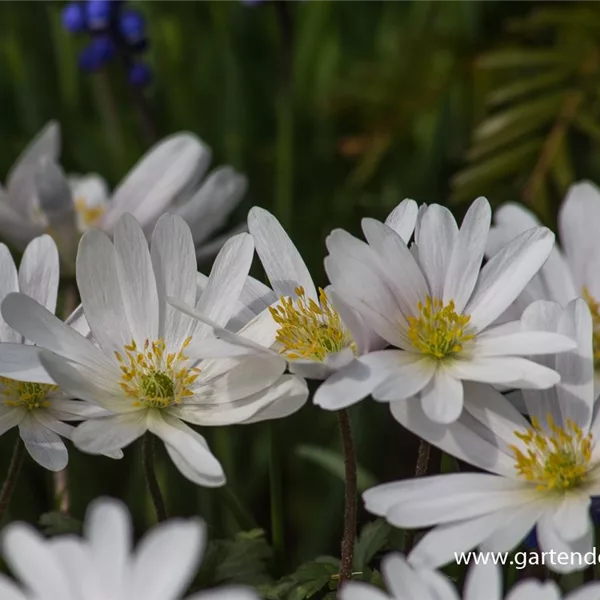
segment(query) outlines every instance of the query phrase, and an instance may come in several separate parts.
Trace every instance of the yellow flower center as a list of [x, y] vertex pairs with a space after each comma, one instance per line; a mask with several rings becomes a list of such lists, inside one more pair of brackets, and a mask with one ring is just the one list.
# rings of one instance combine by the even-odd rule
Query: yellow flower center
[[432, 356], [437, 359], [441, 359], [458, 354], [463, 350], [464, 344], [474, 338], [474, 334], [468, 331], [470, 316], [456, 313], [453, 300], [445, 306], [442, 300], [428, 296], [424, 304], [420, 301], [418, 305], [419, 317], [408, 317], [409, 327], [408, 336], [414, 347], [422, 353]]
[[515, 468], [520, 476], [531, 482], [537, 482], [537, 490], [550, 490], [565, 491], [576, 487], [584, 482], [590, 467], [592, 448], [592, 433], [585, 435], [579, 426], [571, 420], [567, 420], [564, 429], [556, 426], [550, 414], [547, 418], [549, 430], [541, 427], [539, 422], [536, 418], [532, 418], [532, 426], [524, 433], [515, 430], [515, 435], [526, 444], [528, 451], [524, 452], [515, 446], [510, 446], [515, 456]]
[[324, 291], [319, 288], [319, 303], [307, 298], [302, 286], [295, 289], [297, 296], [296, 300], [282, 297], [278, 306], [269, 308], [272, 317], [279, 326], [276, 336], [276, 340], [281, 346], [281, 353], [291, 360], [306, 359], [316, 361], [323, 361], [329, 354], [336, 353], [348, 348], [355, 352], [356, 346], [349, 332], [343, 323], [338, 313], [330, 304]]
[[596, 369], [600, 368], [600, 303], [591, 295], [585, 286], [582, 291], [583, 297], [589, 306], [592, 317], [593, 327], [593, 350], [594, 364]]
[[165, 408], [174, 404], [178, 404], [185, 398], [194, 395], [191, 387], [198, 377], [200, 372], [199, 368], [191, 368], [188, 364], [189, 358], [184, 355], [184, 351], [191, 341], [191, 336], [184, 341], [177, 353], [167, 353], [165, 342], [162, 338], [152, 342], [146, 339], [143, 348], [139, 348], [135, 341], [125, 346], [123, 353], [114, 352], [120, 366], [121, 376], [120, 386], [128, 395], [134, 399], [134, 406], [152, 408]]
[[50, 402], [46, 397], [58, 390], [58, 386], [54, 385], [19, 381], [4, 377], [0, 377], [0, 382], [2, 385], [0, 392], [4, 405], [10, 407], [23, 407], [29, 410], [41, 408], [46, 408], [50, 406]]
[[81, 219], [82, 223], [87, 227], [92, 227], [105, 212], [105, 206], [103, 205], [89, 206], [85, 198], [86, 197], [79, 197], [75, 199], [74, 206]]

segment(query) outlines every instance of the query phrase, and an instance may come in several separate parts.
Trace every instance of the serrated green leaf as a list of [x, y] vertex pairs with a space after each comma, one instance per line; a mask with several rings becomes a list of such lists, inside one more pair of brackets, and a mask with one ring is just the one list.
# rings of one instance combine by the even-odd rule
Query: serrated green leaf
[[52, 511], [41, 515], [38, 522], [44, 534], [50, 536], [66, 534], [81, 534], [82, 529], [82, 525], [80, 521], [69, 515], [67, 515], [59, 511]]
[[525, 95], [540, 91], [546, 88], [554, 87], [565, 81], [568, 75], [567, 71], [556, 71], [544, 72], [534, 76], [524, 77], [506, 84], [493, 90], [488, 96], [487, 102], [492, 105], [497, 105], [512, 101]]
[[288, 600], [304, 600], [310, 598], [327, 586], [330, 580], [330, 576], [322, 576], [314, 580], [303, 583], [295, 587], [288, 596]]
[[366, 524], [362, 529], [356, 543], [353, 564], [355, 570], [360, 571], [366, 568], [376, 553], [382, 549], [386, 544], [390, 535], [391, 526], [383, 519], [377, 519], [374, 521]]
[[562, 53], [554, 49], [550, 50], [535, 50], [524, 48], [512, 48], [494, 51], [484, 54], [477, 59], [476, 64], [477, 68], [491, 69], [537, 67], [563, 65], [568, 62], [568, 58]]
[[[310, 461], [318, 465], [343, 481], [345, 478], [345, 472], [344, 459], [341, 453], [321, 447], [306, 445], [301, 445], [296, 450], [297, 455]], [[360, 492], [372, 487], [378, 483], [376, 478], [369, 472], [359, 466], [357, 468], [357, 487]]]

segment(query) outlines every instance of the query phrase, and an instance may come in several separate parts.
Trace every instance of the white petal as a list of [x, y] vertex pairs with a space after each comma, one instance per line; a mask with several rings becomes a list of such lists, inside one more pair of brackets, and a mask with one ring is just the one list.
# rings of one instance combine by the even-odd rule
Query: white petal
[[427, 580], [427, 576], [420, 572], [411, 568], [404, 557], [398, 554], [389, 554], [384, 557], [381, 568], [387, 588], [393, 598], [430, 598], [430, 592]]
[[553, 515], [552, 520], [553, 525], [559, 536], [567, 542], [571, 542], [579, 539], [586, 535], [586, 534], [593, 525], [590, 520], [590, 514], [591, 499], [587, 493], [576, 493], [565, 495]]
[[111, 416], [87, 421], [78, 426], [72, 436], [73, 443], [82, 451], [92, 454], [102, 454], [125, 447], [143, 435], [148, 428], [146, 422], [147, 410], [139, 410], [135, 412]]
[[13, 582], [3, 575], [0, 575], [0, 597], [4, 600], [27, 600], [23, 593]]
[[349, 581], [342, 586], [338, 594], [340, 600], [389, 600], [389, 596], [375, 586], [359, 581]]
[[24, 442], [27, 450], [34, 460], [39, 464], [45, 468], [52, 471], [60, 471], [68, 464], [68, 453], [64, 444], [58, 435], [45, 427], [34, 418], [30, 416], [26, 416], [19, 424], [20, 435]]
[[41, 350], [35, 346], [17, 343], [0, 343], [0, 375], [6, 377], [23, 381], [43, 383], [54, 383], [41, 364], [39, 355]]
[[446, 424], [456, 421], [462, 412], [463, 406], [463, 386], [461, 381], [454, 378], [450, 375], [442, 368], [438, 368], [433, 378], [421, 392], [421, 401], [423, 410], [427, 417], [436, 422]]
[[445, 279], [456, 236], [458, 232], [458, 227], [452, 213], [445, 207], [435, 204], [426, 208], [421, 218], [421, 224], [416, 242], [418, 249], [418, 260], [427, 278], [432, 296], [441, 299], [443, 295]]
[[142, 347], [146, 339], [155, 340], [159, 334], [159, 313], [157, 287], [147, 241], [139, 223], [130, 214], [125, 214], [120, 218], [115, 227], [114, 234], [114, 245], [116, 253], [116, 261], [118, 277], [125, 312], [133, 338]]
[[[8, 249], [4, 244], [0, 244], [0, 303], [11, 293], [19, 291], [18, 273], [13, 259]], [[8, 325], [3, 318], [0, 321], [0, 341], [7, 342], [21, 342], [21, 336]]]
[[25, 417], [27, 413], [22, 410], [16, 409], [9, 409], [0, 413], [0, 435], [4, 434], [7, 431], [16, 426], [20, 424]]
[[465, 600], [481, 600], [484, 598], [487, 600], [502, 600], [502, 571], [499, 566], [489, 562], [486, 564], [476, 564], [472, 566], [466, 576], [463, 594]]
[[503, 356], [512, 355], [517, 356], [562, 353], [575, 348], [576, 344], [573, 339], [562, 334], [539, 331], [520, 331], [503, 335], [494, 335], [492, 330], [488, 330], [477, 337], [475, 353], [479, 356]]
[[373, 390], [372, 394], [374, 399], [385, 402], [403, 400], [420, 392], [427, 386], [439, 368], [436, 362], [416, 353], [396, 351], [395, 356], [395, 362], [388, 377]]
[[202, 436], [173, 416], [155, 411], [151, 411], [148, 416], [148, 428], [156, 435], [162, 439], [171, 458], [182, 474], [192, 482], [207, 487], [217, 487], [225, 484], [225, 476], [219, 462], [211, 452]]
[[186, 597], [186, 600], [259, 600], [259, 596], [257, 594], [252, 588], [248, 587], [226, 585], [193, 594], [190, 596]]
[[144, 536], [137, 548], [131, 571], [132, 587], [129, 598], [148, 600], [178, 600], [182, 592], [187, 588], [196, 572], [205, 543], [205, 527], [202, 521], [174, 519], [156, 527]]
[[417, 203], [413, 200], [409, 199], [405, 199], [398, 204], [387, 217], [385, 221], [386, 225], [398, 233], [407, 245], [414, 231], [417, 218], [418, 210]]
[[465, 313], [470, 315], [472, 324], [479, 332], [494, 321], [516, 298], [544, 263], [552, 249], [554, 242], [554, 234], [548, 229], [541, 227], [524, 232], [492, 257], [482, 269], [471, 299], [465, 309]]
[[257, 252], [271, 285], [278, 296], [295, 297], [297, 287], [304, 288], [306, 296], [316, 301], [318, 299], [317, 292], [309, 272], [300, 254], [284, 229], [276, 218], [270, 212], [258, 207], [253, 207], [248, 214], [248, 229], [254, 239]]
[[[568, 594], [565, 598], [565, 600], [596, 600], [600, 595], [600, 582], [591, 582], [585, 584], [578, 589]], [[541, 598], [538, 600], [560, 600], [559, 590], [556, 590], [554, 597], [550, 596]], [[523, 595], [515, 595], [515, 597], [508, 598], [507, 600], [529, 600], [529, 596]]]
[[[478, 278], [484, 254], [491, 218], [491, 209], [487, 199], [480, 197], [471, 204], [465, 216], [455, 240], [451, 255], [448, 262], [443, 292], [444, 305], [453, 300], [458, 313], [462, 313], [472, 293]], [[437, 243], [437, 239], [431, 239], [429, 243]]]
[[33, 240], [27, 247], [22, 258], [19, 270], [19, 291], [33, 298], [53, 313], [55, 312], [59, 280], [59, 259], [57, 247], [53, 239], [48, 235], [43, 235]]

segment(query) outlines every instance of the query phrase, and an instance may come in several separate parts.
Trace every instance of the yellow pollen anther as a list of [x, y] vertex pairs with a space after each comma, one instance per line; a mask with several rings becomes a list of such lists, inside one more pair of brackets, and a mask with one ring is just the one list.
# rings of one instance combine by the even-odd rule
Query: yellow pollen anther
[[92, 227], [105, 212], [105, 205], [89, 206], [85, 198], [83, 197], [79, 197], [75, 199], [74, 206], [81, 219], [81, 222], [87, 227]]
[[464, 344], [474, 338], [474, 334], [468, 331], [468, 326], [471, 316], [456, 314], [454, 302], [450, 301], [446, 306], [442, 300], [428, 296], [424, 304], [420, 301], [418, 305], [419, 317], [408, 317], [409, 327], [408, 336], [412, 344], [418, 351], [432, 356], [438, 359], [442, 359], [460, 353], [463, 349]]
[[149, 408], [165, 408], [172, 405], [181, 403], [182, 399], [194, 395], [191, 387], [198, 377], [200, 372], [198, 368], [188, 366], [189, 359], [183, 352], [192, 340], [188, 336], [177, 353], [166, 353], [166, 343], [162, 338], [152, 342], [146, 339], [142, 348], [138, 347], [134, 340], [129, 344], [124, 346], [124, 352], [114, 352], [121, 371], [121, 379], [120, 386], [128, 395], [134, 399], [134, 406], [143, 406]]
[[322, 361], [330, 354], [349, 348], [356, 353], [356, 346], [350, 333], [344, 325], [338, 313], [331, 305], [324, 291], [319, 288], [319, 303], [307, 298], [302, 286], [295, 289], [297, 295], [296, 299], [281, 297], [279, 306], [268, 308], [274, 320], [279, 326], [276, 336], [276, 340], [281, 346], [281, 353], [291, 360], [306, 359], [317, 361]]
[[574, 421], [567, 419], [565, 427], [561, 428], [556, 425], [549, 413], [547, 418], [548, 428], [541, 427], [539, 422], [536, 418], [532, 418], [532, 425], [525, 432], [515, 431], [515, 436], [527, 446], [526, 453], [516, 446], [510, 446], [515, 456], [515, 468], [518, 474], [527, 480], [537, 483], [537, 490], [552, 490], [565, 491], [576, 487], [585, 481], [590, 466], [592, 450], [592, 437], [591, 433], [584, 435], [583, 431]]
[[0, 383], [2, 387], [0, 391], [4, 405], [10, 407], [23, 407], [29, 410], [40, 408], [46, 408], [50, 406], [50, 402], [47, 397], [58, 390], [58, 386], [54, 385], [19, 381], [4, 377], [0, 377]]
[[593, 350], [594, 364], [596, 369], [600, 368], [600, 303], [590, 294], [588, 289], [585, 286], [582, 291], [582, 294], [589, 307], [592, 316], [593, 330]]

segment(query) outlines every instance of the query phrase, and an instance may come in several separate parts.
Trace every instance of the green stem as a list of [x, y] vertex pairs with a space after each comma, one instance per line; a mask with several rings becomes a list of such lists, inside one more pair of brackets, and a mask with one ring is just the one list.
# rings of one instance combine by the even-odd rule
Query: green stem
[[166, 508], [164, 500], [156, 475], [154, 464], [154, 436], [148, 430], [143, 437], [143, 466], [148, 487], [155, 509], [158, 523], [166, 520], [167, 516]]
[[230, 486], [227, 485], [218, 489], [219, 493], [231, 514], [232, 514], [242, 531], [249, 531], [258, 528], [258, 525], [253, 515], [240, 499]]
[[282, 573], [285, 557], [284, 532], [284, 515], [283, 504], [282, 472], [279, 453], [277, 448], [276, 437], [275, 422], [267, 422], [268, 432], [269, 454], [270, 499], [271, 521], [271, 533], [274, 558], [274, 565], [277, 576]]
[[274, 204], [276, 215], [284, 227], [289, 227], [293, 217], [294, 141], [294, 120], [293, 65], [293, 25], [290, 9], [290, 3], [283, 0], [278, 0], [272, 4], [275, 8], [281, 37], [281, 58], [279, 78], [279, 88], [276, 101], [276, 111], [277, 125], [276, 140], [275, 199]]
[[0, 493], [0, 522], [1, 522], [9, 505], [16, 486], [18, 478], [22, 465], [25, 452], [25, 447], [19, 435], [17, 433], [17, 439], [15, 443], [8, 471]]
[[357, 470], [356, 455], [349, 413], [345, 408], [337, 413], [344, 454], [345, 472], [345, 495], [344, 528], [341, 546], [341, 562], [339, 578], [339, 587], [352, 578], [353, 557], [356, 537], [357, 517]]
[[[431, 450], [431, 447], [429, 443], [422, 439], [421, 439], [419, 443], [417, 459], [415, 470], [415, 477], [421, 477], [426, 475], [428, 467]], [[404, 546], [403, 550], [405, 554], [408, 554], [414, 545], [415, 537], [415, 530], [405, 531]]]

